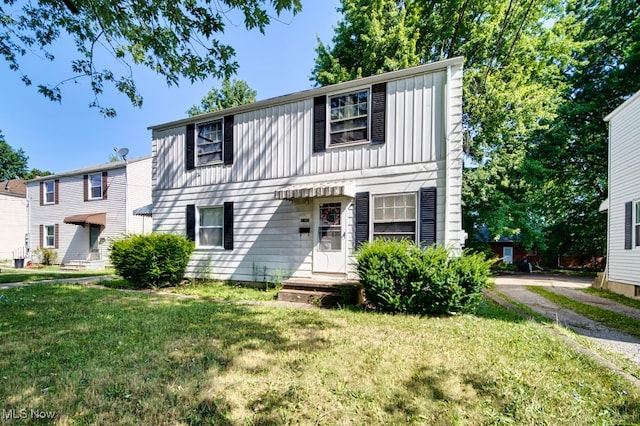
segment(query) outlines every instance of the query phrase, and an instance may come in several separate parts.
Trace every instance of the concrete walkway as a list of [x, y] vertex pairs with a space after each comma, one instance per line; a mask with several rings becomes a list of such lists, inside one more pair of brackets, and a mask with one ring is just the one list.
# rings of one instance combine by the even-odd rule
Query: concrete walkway
[[635, 318], [640, 320], [640, 310], [623, 305], [608, 299], [585, 293], [581, 290], [590, 287], [593, 278], [540, 275], [526, 275], [502, 276], [495, 278], [496, 285], [492, 293], [499, 293], [509, 300], [526, 306], [535, 312], [587, 338], [592, 342], [612, 352], [620, 354], [640, 366], [640, 339], [612, 329], [566, 308], [561, 307], [539, 295], [528, 290], [527, 286], [545, 286], [551, 291], [583, 303], [595, 306]]
[[29, 281], [9, 283], [0, 283], [0, 289], [5, 289], [22, 287], [32, 285], [56, 284], [61, 283], [70, 283], [85, 284], [94, 283], [100, 281], [106, 281], [114, 279], [119, 279], [120, 277], [113, 275], [104, 275], [100, 276], [82, 277], [77, 278], [73, 278], [53, 279], [47, 280]]

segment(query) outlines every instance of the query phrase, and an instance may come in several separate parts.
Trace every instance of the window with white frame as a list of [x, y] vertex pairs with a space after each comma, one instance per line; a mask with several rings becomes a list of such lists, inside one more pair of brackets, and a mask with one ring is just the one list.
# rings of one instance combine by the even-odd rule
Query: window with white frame
[[44, 184], [44, 203], [49, 204], [53, 204], [55, 201], [55, 183], [52, 179], [52, 181], [45, 181]]
[[401, 239], [405, 238], [414, 241], [416, 240], [416, 193], [406, 193], [404, 194], [382, 195], [374, 196], [373, 199], [374, 208], [373, 233], [374, 238], [378, 238]]
[[369, 140], [369, 89], [331, 96], [329, 100], [330, 108], [330, 145], [337, 145], [351, 142], [364, 141]]
[[89, 199], [103, 199], [102, 186], [102, 174], [100, 173], [98, 174], [93, 174], [88, 176], [89, 194]]
[[55, 226], [53, 225], [45, 225], [44, 228], [44, 234], [43, 239], [44, 247], [47, 248], [54, 248], [55, 246]]
[[198, 209], [199, 220], [198, 221], [198, 238], [197, 245], [200, 247], [206, 247], [223, 248], [224, 207], [220, 206], [215, 207], [202, 207]]
[[223, 131], [222, 120], [216, 120], [216, 121], [200, 124], [197, 126], [196, 157], [196, 164], [201, 165], [211, 163], [219, 162], [223, 160]]
[[634, 203], [633, 227], [634, 239], [634, 247], [640, 247], [640, 200], [636, 200]]

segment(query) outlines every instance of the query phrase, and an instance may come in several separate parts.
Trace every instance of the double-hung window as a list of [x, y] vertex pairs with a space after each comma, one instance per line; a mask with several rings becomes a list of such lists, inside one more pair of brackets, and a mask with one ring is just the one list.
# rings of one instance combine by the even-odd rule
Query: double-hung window
[[44, 239], [43, 243], [45, 248], [54, 248], [55, 246], [55, 226], [53, 225], [45, 225], [44, 228]]
[[330, 96], [329, 102], [330, 108], [330, 133], [329, 144], [334, 145], [369, 140], [369, 90], [365, 89], [344, 94], [339, 94], [334, 96]]
[[89, 199], [103, 199], [102, 182], [102, 174], [100, 173], [98, 174], [93, 174], [89, 175], [88, 179], [89, 191]]
[[373, 196], [374, 210], [373, 238], [408, 239], [414, 241], [416, 240], [416, 193], [404, 193], [406, 194], [383, 195]]
[[197, 125], [196, 158], [196, 164], [200, 165], [219, 162], [222, 162], [223, 158], [223, 126], [222, 119]]
[[51, 204], [55, 203], [55, 181], [51, 180], [52, 181], [45, 181], [44, 184], [44, 203], [47, 204]]
[[197, 246], [202, 247], [223, 248], [224, 242], [223, 236], [224, 222], [224, 210], [223, 206], [218, 206], [214, 207], [202, 207], [198, 209], [199, 220], [198, 223], [198, 237]]

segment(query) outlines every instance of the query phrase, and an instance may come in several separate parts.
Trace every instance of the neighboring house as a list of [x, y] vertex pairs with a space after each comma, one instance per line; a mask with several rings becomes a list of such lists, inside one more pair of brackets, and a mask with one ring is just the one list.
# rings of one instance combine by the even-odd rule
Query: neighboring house
[[57, 263], [68, 264], [72, 261], [107, 261], [111, 241], [128, 233], [143, 233], [152, 231], [149, 219], [132, 214], [134, 210], [151, 203], [151, 156], [102, 164], [27, 181], [27, 197], [29, 201], [29, 219], [30, 225], [29, 246], [32, 251], [39, 248], [52, 248], [58, 252]]
[[21, 179], [14, 179], [0, 182], [0, 260], [12, 259], [24, 256], [25, 238], [27, 231], [27, 212], [26, 189], [25, 181]]
[[605, 274], [609, 290], [631, 297], [640, 297], [640, 170], [637, 166], [640, 162], [640, 92], [637, 92], [605, 118], [609, 123], [608, 199], [603, 202], [600, 211], [608, 210], [607, 243], [607, 265]]
[[273, 278], [355, 277], [354, 250], [360, 243], [378, 237], [407, 238], [427, 244], [437, 243], [460, 251], [464, 237], [461, 226], [462, 138], [462, 57], [310, 90], [150, 127], [153, 141], [153, 220], [154, 231], [184, 234], [197, 243], [186, 273], [191, 276], [211, 276], [223, 280], [258, 281]]
[[529, 263], [538, 264], [541, 260], [538, 255], [538, 251], [536, 246], [529, 250], [522, 244], [520, 233], [510, 237], [500, 236], [498, 239], [492, 238], [487, 228], [483, 226], [477, 229], [476, 238], [481, 242], [488, 245], [493, 253], [492, 258], [499, 259], [496, 263], [509, 264], [513, 264], [526, 257]]

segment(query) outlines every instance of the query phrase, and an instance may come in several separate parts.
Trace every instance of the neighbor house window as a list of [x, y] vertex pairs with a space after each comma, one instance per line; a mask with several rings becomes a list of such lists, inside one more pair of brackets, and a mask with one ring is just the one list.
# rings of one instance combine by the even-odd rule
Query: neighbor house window
[[368, 131], [369, 93], [369, 89], [333, 96], [329, 98], [330, 110], [330, 145], [334, 145], [352, 142], [365, 141], [369, 139]]
[[53, 225], [45, 225], [44, 228], [44, 247], [47, 248], [54, 248], [55, 246], [55, 226]]
[[222, 120], [218, 120], [211, 122], [197, 125], [196, 160], [197, 165], [219, 162], [223, 161], [223, 131]]
[[634, 225], [633, 230], [635, 238], [635, 247], [640, 247], [640, 200], [636, 200], [634, 204]]
[[102, 174], [93, 174], [88, 176], [89, 194], [89, 199], [103, 199], [102, 186]]
[[407, 194], [401, 194], [378, 196], [373, 196], [374, 208], [374, 219], [373, 234], [374, 238], [407, 239], [415, 241], [416, 233], [416, 194], [411, 193]]
[[200, 247], [208, 247], [223, 248], [224, 209], [222, 205], [217, 207], [205, 207], [197, 209], [199, 213], [198, 230], [198, 240], [197, 245]]
[[53, 204], [55, 201], [55, 182], [53, 181], [47, 181], [45, 182], [44, 183], [44, 188], [45, 194], [44, 199], [44, 203], [49, 204]]

